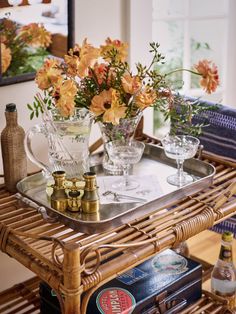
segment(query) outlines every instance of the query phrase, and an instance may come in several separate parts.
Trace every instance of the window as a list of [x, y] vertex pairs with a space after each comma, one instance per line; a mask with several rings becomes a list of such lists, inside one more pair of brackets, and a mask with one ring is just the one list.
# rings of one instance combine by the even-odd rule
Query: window
[[130, 0], [130, 36], [129, 40], [131, 44], [131, 61], [140, 60], [139, 56], [144, 59], [144, 51], [137, 53], [137, 47], [147, 47], [147, 42], [154, 41], [160, 43], [160, 51], [165, 55], [168, 66], [189, 68], [199, 60], [204, 58], [215, 61], [219, 69], [221, 85], [217, 92], [211, 95], [206, 95], [197, 85], [198, 81], [197, 77], [187, 72], [178, 73], [175, 77], [175, 88], [179, 88], [182, 93], [191, 96], [201, 96], [206, 99], [214, 101], [218, 101], [236, 107], [236, 90], [234, 85], [236, 69], [236, 0], [134, 0]]

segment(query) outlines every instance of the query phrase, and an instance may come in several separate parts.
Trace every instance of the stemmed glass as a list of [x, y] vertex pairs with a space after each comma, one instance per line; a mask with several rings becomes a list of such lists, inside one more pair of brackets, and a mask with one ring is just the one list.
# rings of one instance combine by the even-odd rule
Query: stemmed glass
[[127, 141], [121, 140], [117, 140], [106, 143], [106, 148], [110, 158], [114, 164], [121, 165], [123, 172], [123, 178], [117, 181], [112, 184], [112, 188], [120, 190], [131, 190], [137, 188], [139, 185], [139, 183], [133, 179], [130, 179], [129, 174], [129, 169], [131, 164], [135, 164], [139, 162], [142, 156], [145, 147], [144, 143], [134, 140]]
[[166, 156], [172, 159], [176, 159], [177, 165], [177, 173], [173, 175], [167, 177], [167, 182], [173, 185], [180, 187], [192, 182], [193, 181], [193, 177], [183, 172], [183, 165], [185, 160], [191, 158], [196, 154], [200, 141], [195, 137], [187, 135], [174, 135], [176, 136], [167, 135], [162, 141], [162, 145], [163, 145]]

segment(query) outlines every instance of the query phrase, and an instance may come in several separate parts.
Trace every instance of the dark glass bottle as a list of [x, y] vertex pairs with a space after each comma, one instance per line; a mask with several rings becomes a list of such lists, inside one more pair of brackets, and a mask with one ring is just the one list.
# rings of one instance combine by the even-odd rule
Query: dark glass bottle
[[229, 301], [229, 309], [232, 310], [232, 313], [236, 313], [235, 309], [236, 291], [236, 271], [235, 267], [233, 263], [232, 244], [233, 238], [233, 233], [227, 231], [222, 234], [222, 239], [219, 257], [213, 269], [211, 276], [211, 289], [214, 294], [218, 295], [223, 297]]
[[17, 116], [17, 110], [15, 104], [10, 103], [6, 105], [5, 113], [6, 121], [6, 125], [1, 134], [1, 144], [3, 165], [4, 177], [5, 185], [7, 190], [11, 192], [16, 192], [16, 183], [22, 179], [27, 176], [27, 159], [26, 154], [24, 148], [24, 141], [25, 133], [23, 128], [18, 125]]

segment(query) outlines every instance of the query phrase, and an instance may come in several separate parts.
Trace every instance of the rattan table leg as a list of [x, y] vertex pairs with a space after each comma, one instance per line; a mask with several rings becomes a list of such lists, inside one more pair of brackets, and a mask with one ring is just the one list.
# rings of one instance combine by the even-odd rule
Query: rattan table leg
[[82, 290], [81, 283], [81, 272], [82, 270], [80, 266], [80, 249], [78, 245], [73, 243], [64, 245], [64, 259], [63, 263], [64, 279], [64, 285], [63, 289], [64, 299], [64, 314], [80, 314], [80, 302]]

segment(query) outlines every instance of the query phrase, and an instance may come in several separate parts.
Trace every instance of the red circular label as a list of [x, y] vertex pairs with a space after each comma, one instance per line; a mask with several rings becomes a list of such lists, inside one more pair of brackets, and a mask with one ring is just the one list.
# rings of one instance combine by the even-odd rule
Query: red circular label
[[99, 310], [102, 314], [130, 314], [134, 308], [136, 303], [136, 302], [132, 294], [128, 291], [124, 289], [120, 288], [108, 288], [103, 290], [98, 294], [96, 302], [97, 306]]

